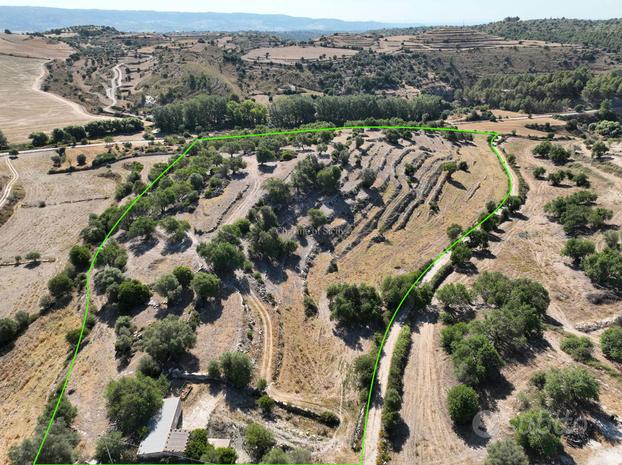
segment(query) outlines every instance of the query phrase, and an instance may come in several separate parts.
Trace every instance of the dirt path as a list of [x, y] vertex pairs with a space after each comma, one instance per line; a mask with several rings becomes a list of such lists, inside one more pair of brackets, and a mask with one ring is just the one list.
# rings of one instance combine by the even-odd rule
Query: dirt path
[[[362, 463], [365, 465], [376, 465], [378, 449], [378, 440], [382, 426], [381, 415], [383, 400], [388, 380], [391, 359], [399, 333], [403, 325], [408, 312], [402, 311], [397, 317], [393, 324], [385, 341], [379, 362], [374, 387], [374, 393], [368, 415], [363, 445], [364, 449], [364, 454]], [[439, 259], [422, 279], [420, 283], [428, 283], [433, 277], [449, 260], [449, 254], [445, 254]], [[433, 349], [431, 343], [428, 350]], [[421, 384], [427, 388], [427, 385]]]
[[269, 311], [266, 308], [257, 295], [252, 291], [247, 295], [245, 297], [245, 301], [253, 311], [259, 314], [262, 325], [262, 335], [264, 343], [262, 358], [259, 374], [260, 377], [265, 379], [268, 383], [272, 383], [272, 372], [273, 350], [274, 343], [273, 334], [273, 329]]
[[55, 100], [69, 107], [76, 116], [92, 119], [104, 119], [104, 117], [91, 114], [81, 105], [71, 101], [51, 92], [47, 92], [42, 89], [43, 82], [47, 74], [46, 63], [40, 64], [41, 71], [40, 75], [35, 80], [32, 85], [32, 90]]
[[[362, 464], [367, 465], [375, 465], [378, 452], [378, 441], [382, 426], [381, 416], [382, 402], [387, 384], [391, 358], [399, 332], [403, 325], [407, 312], [402, 312], [392, 325], [383, 347], [382, 353], [378, 366], [373, 396], [368, 415], [363, 443], [364, 450]], [[433, 359], [436, 346], [432, 341], [434, 333], [434, 325], [429, 322], [414, 330], [419, 332], [420, 337], [417, 338], [419, 348], [413, 347], [410, 353], [421, 359], [428, 360]], [[428, 283], [450, 259], [450, 255], [446, 254], [438, 259], [420, 282]], [[509, 174], [512, 181], [512, 195], [517, 195], [519, 191], [517, 176], [508, 164]], [[422, 379], [430, 379], [439, 373], [433, 373], [435, 364], [423, 363], [422, 367], [428, 367], [426, 372]], [[421, 383], [421, 379], [417, 378], [414, 381], [419, 391], [430, 391], [430, 383]], [[426, 406], [426, 410], [430, 410], [432, 404], [426, 395], [422, 395], [417, 403]], [[441, 445], [448, 435], [443, 436], [443, 432], [439, 430], [438, 435]], [[507, 165], [507, 161], [503, 152], [499, 152]], [[492, 147], [497, 148], [496, 142]], [[446, 433], [451, 432], [442, 430]]]
[[5, 159], [8, 167], [12, 174], [12, 178], [6, 185], [3, 193], [1, 198], [0, 196], [0, 210], [4, 206], [10, 195], [12, 187], [19, 178], [19, 174], [13, 166], [11, 162], [10, 157], [6, 157]]
[[106, 106], [103, 110], [106, 112], [113, 113], [116, 111], [113, 108], [118, 102], [116, 95], [117, 91], [117, 88], [121, 86], [122, 82], [122, 72], [120, 68], [124, 63], [118, 63], [113, 69], [113, 77], [110, 82], [110, 87], [106, 87], [106, 95], [111, 101], [110, 105]]

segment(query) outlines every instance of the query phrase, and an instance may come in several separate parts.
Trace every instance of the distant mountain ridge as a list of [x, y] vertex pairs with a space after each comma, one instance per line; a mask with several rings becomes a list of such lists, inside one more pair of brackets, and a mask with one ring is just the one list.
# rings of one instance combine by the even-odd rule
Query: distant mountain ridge
[[40, 7], [0, 6], [0, 28], [18, 32], [41, 32], [56, 28], [87, 24], [112, 26], [121, 31], [132, 32], [166, 32], [215, 31], [262, 31], [269, 32], [302, 31], [357, 32], [385, 28], [411, 26], [417, 26], [417, 24], [394, 24], [371, 21], [347, 21], [335, 19], [318, 19], [274, 14], [191, 12], [131, 11], [117, 10], [71, 9]]

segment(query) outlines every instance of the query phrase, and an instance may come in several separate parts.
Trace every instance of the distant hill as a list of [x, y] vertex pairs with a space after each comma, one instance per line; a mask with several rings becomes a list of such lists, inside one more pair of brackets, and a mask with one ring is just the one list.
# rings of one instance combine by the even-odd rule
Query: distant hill
[[[355, 32], [407, 25], [390, 24], [371, 21], [346, 21], [335, 19], [318, 19], [271, 14], [227, 13], [209, 13], [138, 11], [49, 8], [45, 7], [28, 7], [0, 6], [0, 28], [18, 32], [41, 32], [56, 28], [86, 24], [91, 24], [112, 26], [120, 31], [135, 32], [216, 31], [272, 31], [276, 32], [297, 31]], [[414, 23], [407, 26], [416, 26]]]
[[569, 19], [565, 18], [554, 19], [520, 20], [516, 17], [509, 17], [504, 20], [479, 26], [480, 30], [496, 35], [516, 40], [534, 39], [555, 42], [580, 44], [598, 48], [618, 54], [622, 53], [622, 19], [592, 20]]

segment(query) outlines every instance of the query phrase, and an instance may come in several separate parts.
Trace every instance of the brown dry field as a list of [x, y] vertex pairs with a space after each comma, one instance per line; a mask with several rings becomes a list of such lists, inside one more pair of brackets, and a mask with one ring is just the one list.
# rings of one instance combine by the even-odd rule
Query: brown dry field
[[[66, 266], [69, 248], [79, 240], [79, 232], [87, 224], [89, 213], [100, 213], [113, 202], [115, 181], [98, 175], [106, 171], [102, 169], [70, 174], [48, 175], [47, 171], [51, 165], [49, 158], [53, 151], [25, 154], [12, 161], [20, 176], [19, 182], [24, 186], [26, 194], [13, 215], [0, 229], [0, 248], [3, 260], [35, 250], [41, 252], [44, 258], [54, 258], [54, 262], [41, 264], [32, 268], [24, 266], [2, 267], [0, 282], [4, 304], [1, 317], [10, 316], [20, 309], [32, 313], [37, 312], [39, 298], [47, 292], [47, 280]], [[0, 371], [5, 375], [0, 383], [0, 399], [2, 418], [6, 420], [0, 428], [0, 463], [4, 463], [7, 448], [32, 433], [36, 418], [41, 414], [45, 401], [64, 366], [68, 351], [65, 334], [69, 330], [80, 326], [83, 307], [83, 295], [63, 309], [40, 317], [16, 342], [12, 350], [0, 356]], [[102, 384], [97, 398], [93, 386], [98, 378], [104, 379], [104, 373], [112, 376], [114, 364], [114, 330], [103, 323], [98, 323], [78, 359], [69, 392], [73, 399], [74, 383], [79, 384], [97, 399], [103, 394]], [[96, 431], [103, 431], [96, 421], [103, 413], [103, 404], [92, 410], [93, 403], [89, 403], [89, 408], [79, 408], [78, 429], [86, 435], [89, 431], [81, 422], [88, 424], [93, 420]], [[156, 162], [165, 160], [167, 156], [133, 157], [145, 166], [145, 173]], [[81, 376], [85, 370], [83, 358], [96, 364], [98, 370], [93, 379]], [[119, 162], [113, 166], [113, 171], [127, 175]], [[46, 206], [42, 208], [32, 207], [40, 200], [45, 200]], [[108, 197], [95, 200], [87, 200], [95, 197]], [[101, 302], [95, 301], [96, 306], [101, 306]], [[79, 393], [74, 396], [80, 401]]]
[[25, 35], [0, 33], [0, 54], [9, 55], [11, 54], [24, 57], [51, 59], [65, 59], [73, 52], [72, 48], [64, 42], [60, 42], [50, 39]]
[[[527, 202], [520, 212], [526, 217], [504, 223], [501, 227], [500, 241], [491, 243], [490, 250], [495, 258], [473, 259], [478, 271], [500, 271], [513, 278], [526, 277], [542, 283], [549, 291], [552, 300], [547, 314], [562, 325], [565, 331], [580, 334], [575, 328], [575, 324], [602, 319], [619, 312], [619, 304], [591, 305], [585, 295], [596, 290], [583, 273], [568, 266], [567, 261], [559, 253], [566, 239], [561, 226], [549, 221], [543, 213], [543, 205], [557, 196], [569, 194], [579, 189], [570, 186], [554, 187], [543, 181], [535, 180], [531, 174], [533, 166], [545, 166], [548, 171], [558, 169], [548, 161], [535, 159], [531, 154], [531, 149], [537, 142], [512, 137], [504, 146], [506, 152], [516, 154], [522, 173], [530, 187]], [[485, 441], [475, 438], [472, 434], [460, 435], [454, 429], [446, 411], [445, 398], [447, 390], [456, 383], [450, 359], [441, 348], [439, 332], [443, 325], [432, 316], [422, 317], [413, 326], [413, 346], [405, 374], [405, 401], [401, 414], [410, 431], [399, 452], [394, 454], [392, 462], [401, 465], [419, 464], [423, 465], [448, 464], [454, 465], [482, 463], [485, 457]], [[569, 356], [559, 349], [560, 334], [548, 331], [545, 336], [546, 344], [524, 363], [511, 363], [503, 369], [503, 373], [510, 385], [510, 390], [499, 397], [488, 425], [492, 433], [492, 440], [510, 435], [509, 421], [516, 413], [516, 395], [527, 388], [530, 376], [537, 370], [573, 364]], [[589, 158], [579, 156], [575, 159], [589, 175], [593, 190], [600, 194], [597, 205], [612, 209], [615, 213], [611, 223], [618, 224], [622, 221], [622, 179], [590, 167]], [[615, 443], [600, 436], [584, 448], [577, 449], [566, 446], [565, 450], [578, 464], [615, 463]], [[589, 368], [601, 381], [601, 403], [605, 412], [619, 416], [622, 412], [620, 397], [622, 387], [621, 383], [602, 372]], [[454, 273], [445, 281], [471, 284], [478, 275], [470, 276]], [[598, 333], [588, 334], [598, 348]], [[596, 358], [607, 363], [597, 348]], [[601, 233], [591, 238], [601, 243]], [[567, 146], [580, 144], [576, 141], [564, 142]]]
[[[242, 57], [246, 61], [272, 62], [279, 63], [291, 63], [303, 59], [313, 61], [328, 59], [337, 56], [339, 59], [357, 54], [356, 50], [316, 46], [286, 46], [284, 47], [263, 47], [252, 50]], [[266, 53], [270, 54], [266, 59]], [[320, 58], [325, 55], [327, 58]]]
[[28, 134], [37, 131], [50, 131], [54, 128], [74, 124], [83, 124], [99, 117], [87, 114], [81, 106], [73, 102], [67, 101], [58, 96], [38, 90], [38, 83], [42, 74], [44, 64], [46, 60], [0, 55], [0, 99], [3, 103], [0, 112], [0, 127], [11, 143], [28, 142]]
[[[561, 127], [565, 126], [565, 122], [551, 117], [537, 117], [529, 119], [499, 120], [497, 122], [485, 121], [461, 122], [457, 124], [460, 129], [464, 129], [486, 131], [494, 131], [500, 134], [510, 134], [516, 130], [516, 135], [528, 137], [533, 136], [542, 137], [546, 136], [546, 132], [527, 128], [526, 125], [535, 124], [545, 125], [548, 121], [552, 127]], [[526, 116], [524, 115], [516, 114], [516, 116]]]

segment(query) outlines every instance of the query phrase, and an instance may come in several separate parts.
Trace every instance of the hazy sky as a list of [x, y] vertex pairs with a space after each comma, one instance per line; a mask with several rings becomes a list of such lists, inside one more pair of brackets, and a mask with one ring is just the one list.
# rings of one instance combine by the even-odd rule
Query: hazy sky
[[448, 23], [472, 23], [485, 20], [501, 19], [507, 16], [518, 16], [524, 19], [550, 17], [584, 18], [595, 19], [622, 17], [622, 0], [362, 0], [184, 0], [175, 2], [168, 0], [95, 0], [88, 1], [75, 0], [0, 0], [0, 5], [31, 6], [43, 6], [67, 8], [97, 8], [101, 9], [218, 12], [274, 13], [317, 18], [335, 18], [349, 20], [373, 20], [387, 22]]

